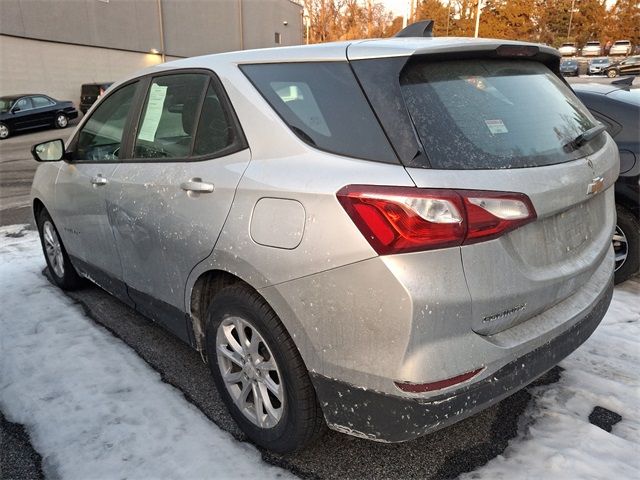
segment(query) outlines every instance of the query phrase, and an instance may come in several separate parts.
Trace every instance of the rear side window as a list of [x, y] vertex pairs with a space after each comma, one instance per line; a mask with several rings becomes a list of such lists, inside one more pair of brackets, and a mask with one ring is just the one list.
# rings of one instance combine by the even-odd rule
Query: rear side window
[[439, 169], [494, 169], [528, 167], [555, 164], [583, 157], [602, 147], [606, 138], [602, 134], [574, 151], [563, 147], [582, 133], [598, 124], [594, 118], [569, 89], [544, 64], [523, 60], [492, 60], [477, 60], [410, 63], [401, 74], [401, 89], [408, 110], [432, 167]]
[[182, 158], [190, 155], [193, 138], [197, 126], [196, 121], [200, 106], [203, 91], [209, 81], [209, 77], [203, 74], [178, 74], [158, 77], [153, 79], [148, 92], [134, 148], [134, 158]]
[[210, 83], [202, 106], [198, 127], [193, 150], [193, 155], [197, 156], [214, 154], [223, 150], [231, 146], [238, 141], [237, 135], [231, 118], [228, 112], [224, 108], [219, 96], [212, 83]]
[[46, 107], [54, 105], [54, 102], [47, 98], [48, 97], [38, 96], [33, 96], [32, 99], [33, 107], [35, 108], [39, 108]]
[[241, 69], [268, 102], [298, 137], [310, 145], [332, 153], [363, 159], [393, 163], [397, 163], [397, 159], [355, 78], [348, 64], [335, 62], [244, 65]]

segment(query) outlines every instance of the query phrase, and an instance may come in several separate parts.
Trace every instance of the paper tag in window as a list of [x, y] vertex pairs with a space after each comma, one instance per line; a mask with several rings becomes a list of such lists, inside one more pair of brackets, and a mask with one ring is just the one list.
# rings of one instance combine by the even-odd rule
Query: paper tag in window
[[485, 120], [485, 123], [492, 134], [508, 133], [508, 131], [502, 120], [497, 119], [495, 120]]
[[150, 88], [145, 115], [140, 131], [138, 135], [138, 139], [153, 142], [159, 125], [167, 92], [167, 87], [158, 85], [153, 83]]

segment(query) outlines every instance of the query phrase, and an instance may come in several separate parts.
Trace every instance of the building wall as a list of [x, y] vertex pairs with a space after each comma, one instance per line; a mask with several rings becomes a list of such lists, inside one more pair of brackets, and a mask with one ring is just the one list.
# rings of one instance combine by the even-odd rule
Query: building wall
[[275, 33], [280, 33], [282, 45], [295, 45], [303, 42], [302, 7], [291, 0], [159, 0], [120, 0], [0, 0], [0, 95], [34, 92], [48, 94], [55, 98], [79, 102], [81, 84], [108, 81], [116, 81], [142, 68], [160, 62], [161, 56], [148, 53], [153, 49], [161, 51], [160, 14], [162, 10], [164, 46], [167, 61], [176, 58], [244, 49], [276, 46]]
[[144, 52], [154, 49], [161, 50], [160, 15], [161, 10], [165, 53], [171, 56], [191, 56], [235, 50], [276, 46], [275, 32], [281, 33], [282, 45], [293, 45], [302, 43], [302, 7], [290, 0], [159, 0], [67, 0], [0, 0], [0, 34], [83, 45]]
[[61, 100], [71, 100], [78, 105], [80, 98], [80, 86], [85, 83], [116, 81], [140, 69], [159, 63], [162, 59], [159, 55], [58, 43], [0, 35], [0, 95], [6, 95], [24, 93], [44, 93]]

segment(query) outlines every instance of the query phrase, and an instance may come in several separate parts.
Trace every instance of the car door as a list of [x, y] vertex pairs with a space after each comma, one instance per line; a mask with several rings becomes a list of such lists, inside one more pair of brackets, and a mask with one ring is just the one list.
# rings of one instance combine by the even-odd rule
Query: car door
[[632, 57], [627, 59], [621, 64], [620, 69], [620, 74], [625, 75], [640, 74], [640, 61], [637, 59]]
[[22, 97], [15, 102], [11, 109], [13, 129], [16, 130], [21, 130], [31, 128], [35, 125], [34, 117], [32, 116], [33, 108], [30, 97]]
[[131, 142], [132, 160], [122, 162], [111, 180], [108, 197], [117, 245], [122, 257], [124, 278], [130, 295], [139, 311], [164, 325], [184, 340], [189, 339], [185, 313], [184, 294], [187, 277], [195, 265], [211, 253], [230, 209], [236, 188], [250, 159], [250, 153], [236, 117], [218, 79], [209, 72], [200, 70], [178, 71], [174, 70], [149, 79], [144, 103], [140, 110], [137, 128]]
[[38, 95], [39, 96], [32, 96], [31, 100], [33, 107], [33, 111], [32, 111], [34, 126], [44, 126], [53, 124], [56, 110], [56, 103], [47, 97]]
[[107, 193], [111, 187], [110, 180], [116, 170], [130, 121], [132, 108], [136, 98], [139, 82], [134, 82], [123, 86], [105, 98], [82, 125], [67, 147], [68, 157], [59, 170], [55, 190], [55, 206], [63, 240], [75, 266], [106, 290], [127, 302], [121, 263], [108, 216]]

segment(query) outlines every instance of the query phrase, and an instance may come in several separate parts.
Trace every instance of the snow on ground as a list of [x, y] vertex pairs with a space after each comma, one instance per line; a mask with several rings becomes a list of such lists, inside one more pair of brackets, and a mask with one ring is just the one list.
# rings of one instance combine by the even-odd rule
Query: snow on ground
[[[175, 389], [161, 381], [160, 376], [123, 343], [92, 322], [73, 302], [48, 283], [41, 273], [44, 262], [36, 234], [15, 226], [0, 228], [0, 287], [2, 306], [0, 313], [0, 406], [10, 420], [24, 424], [44, 462], [47, 475], [68, 479], [139, 478], [232, 478], [245, 477], [272, 478], [289, 473], [263, 463], [256, 449], [238, 442], [210, 422]], [[640, 282], [635, 279], [616, 289], [613, 302], [601, 326], [582, 347], [560, 364], [565, 368], [559, 382], [533, 389], [534, 398], [522, 419], [521, 431], [501, 456], [463, 478], [511, 479], [515, 478], [622, 479], [640, 478]], [[623, 417], [610, 434], [588, 422], [588, 416], [596, 404], [618, 413]]]
[[42, 274], [44, 262], [36, 232], [23, 232], [21, 237], [6, 236], [21, 234], [22, 226], [0, 227], [0, 407], [9, 420], [26, 425], [35, 449], [42, 455], [45, 474], [49, 477], [80, 480], [115, 478], [143, 479], [258, 478], [288, 478], [290, 473], [262, 462], [258, 451], [248, 444], [239, 442], [213, 424], [177, 390], [161, 381], [160, 375], [152, 369], [127, 346], [87, 318], [81, 309], [48, 282]]
[[[461, 478], [470, 479], [640, 479], [640, 281], [636, 278], [616, 287], [612, 303], [601, 325], [582, 346], [560, 364], [564, 369], [559, 382], [533, 389], [534, 398], [524, 415], [518, 437], [511, 441], [504, 453], [481, 468]], [[588, 418], [594, 406], [600, 406], [620, 414], [623, 418], [609, 433], [589, 423]]]

